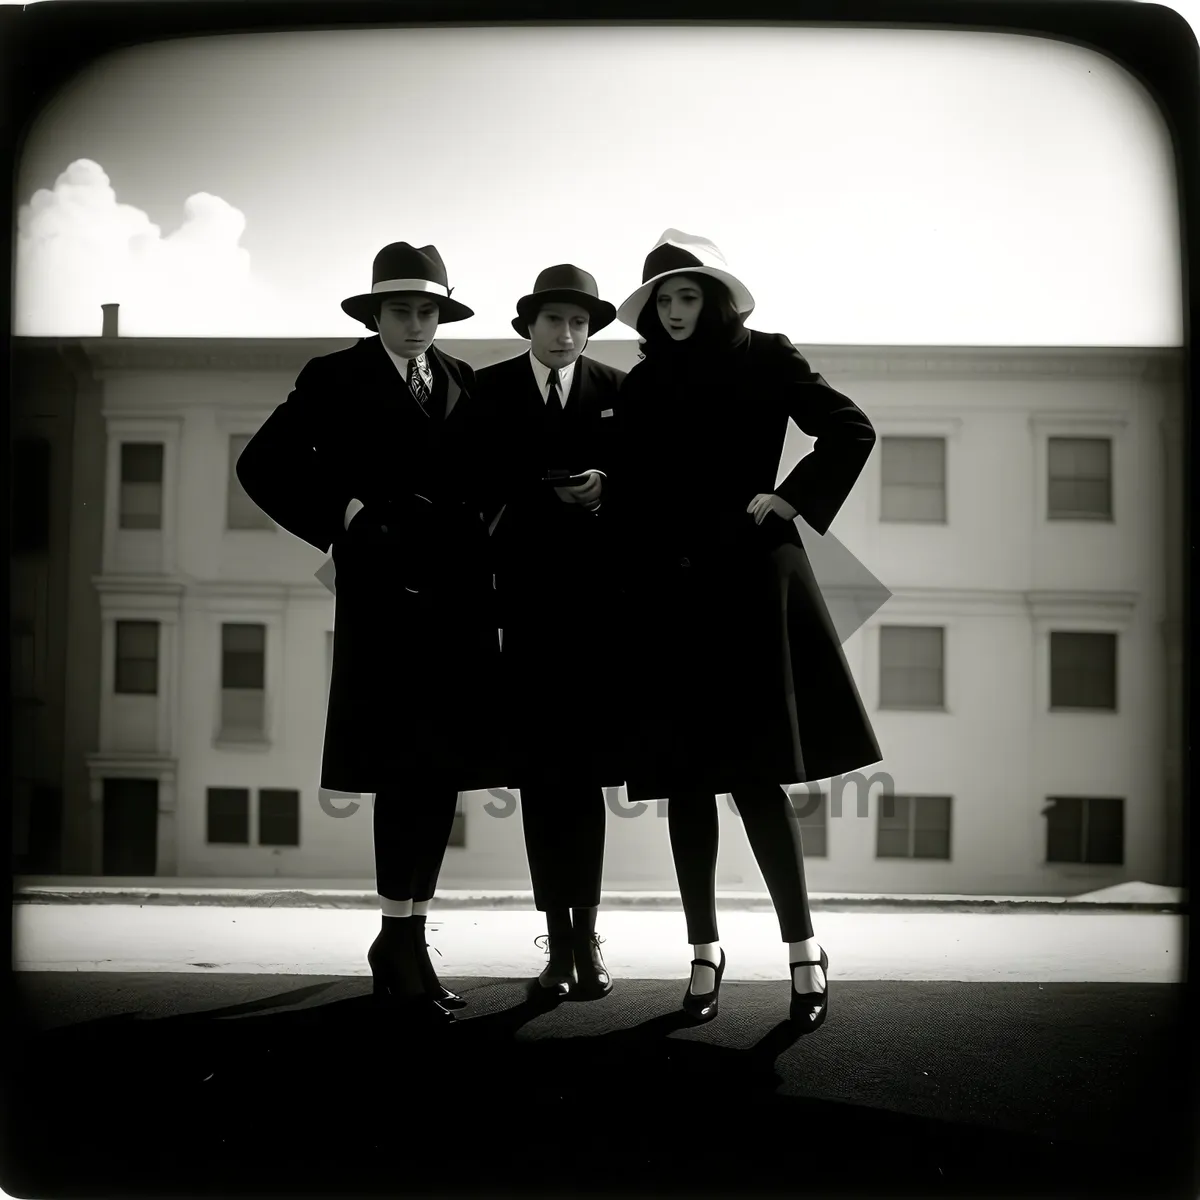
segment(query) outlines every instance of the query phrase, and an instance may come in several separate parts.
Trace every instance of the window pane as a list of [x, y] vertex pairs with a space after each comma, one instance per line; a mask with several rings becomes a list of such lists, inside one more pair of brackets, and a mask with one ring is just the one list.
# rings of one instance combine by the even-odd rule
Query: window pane
[[949, 860], [950, 856], [950, 835], [948, 830], [919, 830], [914, 831], [913, 852], [913, 857], [918, 858]]
[[1047, 830], [1047, 843], [1046, 862], [1051, 863], [1082, 862], [1082, 801], [1075, 797], [1059, 797], [1050, 799], [1046, 812]]
[[887, 829], [879, 828], [877, 836], [877, 858], [909, 858], [908, 845], [908, 829]]
[[120, 490], [120, 502], [119, 523], [121, 529], [161, 529], [162, 489], [161, 484], [123, 483]]
[[1085, 859], [1088, 863], [1119, 865], [1123, 863], [1123, 801], [1118, 798], [1090, 798], [1086, 801], [1087, 809], [1087, 821]]
[[914, 798], [914, 813], [913, 824], [917, 831], [950, 831], [951, 798], [939, 796], [922, 796]]
[[884, 437], [882, 441], [882, 456], [881, 467], [882, 479], [885, 484], [896, 484], [943, 485], [945, 478], [945, 438], [924, 438]]
[[131, 694], [152, 695], [157, 693], [158, 668], [159, 627], [157, 622], [117, 621], [116, 626], [116, 656], [114, 676], [114, 691], [119, 694]]
[[891, 521], [932, 522], [944, 522], [946, 518], [946, 506], [944, 485], [939, 484], [887, 483], [882, 488], [881, 519]]
[[249, 789], [231, 788], [209, 788], [207, 792], [207, 841], [211, 844], [249, 844]]
[[1087, 708], [1112, 710], [1116, 708], [1116, 661], [1117, 639], [1115, 634], [1101, 633], [1052, 632], [1050, 636], [1051, 668], [1051, 708]]
[[250, 734], [261, 734], [264, 728], [265, 696], [264, 692], [245, 689], [223, 689], [221, 699], [221, 731], [223, 735]]
[[882, 663], [888, 667], [941, 667], [943, 659], [943, 631], [941, 627], [931, 626], [882, 626], [881, 631], [880, 655]]
[[878, 806], [878, 817], [880, 826], [884, 828], [897, 828], [907, 830], [911, 805], [911, 797], [904, 795], [895, 795], [889, 796], [884, 794], [879, 797]]
[[265, 649], [265, 641], [266, 627], [260, 624], [225, 623], [222, 627], [222, 649], [228, 652], [255, 652], [262, 653]]
[[125, 658], [157, 659], [159, 627], [157, 622], [130, 621], [117, 621], [116, 626], [116, 640], [118, 657]]
[[163, 455], [164, 447], [162, 443], [123, 443], [121, 447], [121, 482], [127, 484], [161, 484], [163, 480]]
[[299, 846], [300, 799], [298, 791], [287, 789], [260, 789], [259, 794], [259, 844], [266, 846]]

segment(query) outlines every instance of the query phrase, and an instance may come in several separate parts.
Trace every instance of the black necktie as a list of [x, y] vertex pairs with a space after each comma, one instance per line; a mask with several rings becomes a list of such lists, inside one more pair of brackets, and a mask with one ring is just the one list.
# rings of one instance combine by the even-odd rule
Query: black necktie
[[409, 359], [408, 364], [408, 375], [407, 382], [410, 390], [426, 415], [430, 415], [429, 410], [431, 395], [423, 380], [418, 369], [418, 365], [416, 359]]
[[562, 410], [559, 375], [557, 368], [549, 371], [548, 382], [548, 391], [547, 406], [551, 419], [561, 414]]

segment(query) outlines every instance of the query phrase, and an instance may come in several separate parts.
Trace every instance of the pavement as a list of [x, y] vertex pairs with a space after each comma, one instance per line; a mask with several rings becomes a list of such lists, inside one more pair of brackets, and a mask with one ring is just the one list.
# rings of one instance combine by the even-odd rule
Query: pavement
[[716, 1021], [691, 1027], [678, 1011], [690, 955], [678, 911], [626, 909], [604, 913], [604, 953], [617, 982], [607, 998], [549, 1007], [528, 989], [545, 958], [530, 943], [537, 916], [509, 908], [439, 910], [430, 918], [439, 974], [470, 1003], [448, 1030], [414, 1037], [373, 1008], [362, 955], [379, 918], [360, 909], [19, 903], [15, 906], [16, 996], [26, 1024], [6, 1063], [12, 1083], [2, 1187], [13, 1195], [259, 1194], [264, 1189], [341, 1197], [363, 1191], [533, 1195], [777, 1194], [1135, 1196], [1196, 1195], [1183, 958], [1187, 918], [1156, 912], [823, 912], [816, 929], [830, 956], [830, 1019], [807, 1037], [787, 1021], [787, 981], [778, 928], [769, 912], [720, 911], [729, 964]]

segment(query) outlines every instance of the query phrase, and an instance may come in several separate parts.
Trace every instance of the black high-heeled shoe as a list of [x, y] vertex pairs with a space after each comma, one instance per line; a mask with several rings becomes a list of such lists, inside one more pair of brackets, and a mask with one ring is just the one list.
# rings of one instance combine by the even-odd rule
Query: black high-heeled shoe
[[[384, 918], [385, 926], [367, 951], [367, 960], [373, 983], [372, 993], [376, 1003], [406, 1025], [423, 1028], [440, 1028], [456, 1020], [453, 1013], [439, 1005], [427, 992], [417, 960], [413, 923], [408, 918]], [[397, 928], [386, 926], [392, 920]]]
[[[825, 950], [821, 948], [820, 960], [811, 961], [800, 961], [789, 964], [789, 977], [791, 992], [789, 1011], [789, 1019], [800, 1024], [802, 1034], [815, 1030], [824, 1023], [828, 1010], [829, 993], [828, 968], [828, 960]], [[820, 966], [824, 979], [824, 990], [816, 993], [801, 993], [796, 991], [794, 969], [803, 966]]]
[[436, 974], [428, 953], [430, 948], [425, 938], [426, 922], [424, 916], [415, 916], [411, 919], [416, 923], [415, 938], [415, 945], [417, 964], [427, 993], [437, 1004], [447, 1009], [460, 1009], [467, 1006], [467, 1001], [442, 985]]
[[705, 993], [694, 993], [691, 989], [691, 978], [682, 1005], [683, 1011], [695, 1021], [704, 1022], [714, 1019], [718, 1014], [719, 991], [726, 963], [726, 956], [722, 947], [719, 965], [705, 960], [697, 959], [692, 960], [693, 976], [695, 967], [702, 966], [713, 968], [715, 972], [715, 980], [713, 989]]

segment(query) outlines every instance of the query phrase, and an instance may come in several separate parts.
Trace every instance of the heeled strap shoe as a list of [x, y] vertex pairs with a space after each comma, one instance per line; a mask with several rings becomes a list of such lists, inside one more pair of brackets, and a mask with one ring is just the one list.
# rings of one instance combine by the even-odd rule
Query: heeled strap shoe
[[544, 949], [549, 956], [549, 962], [538, 977], [538, 984], [549, 997], [563, 999], [570, 995], [577, 983], [574, 954], [571, 935], [561, 934], [545, 934], [535, 938], [535, 944]]
[[455, 1015], [435, 1002], [426, 991], [418, 966], [412, 929], [407, 918], [394, 919], [401, 928], [378, 935], [367, 952], [367, 960], [372, 976], [372, 993], [376, 1003], [405, 1025], [423, 1029], [439, 1028], [455, 1022]]
[[[813, 961], [800, 961], [789, 964], [791, 992], [789, 1011], [789, 1019], [800, 1024], [802, 1034], [815, 1030], [824, 1023], [828, 1011], [829, 989], [827, 972], [828, 960], [825, 950], [821, 948], [820, 959]], [[807, 966], [820, 967], [825, 988], [821, 992], [801, 993], [796, 990], [794, 968]]]
[[577, 980], [577, 993], [581, 998], [590, 999], [602, 998], [612, 990], [611, 976], [607, 969], [599, 948], [599, 943], [605, 940], [594, 933], [582, 934], [577, 932], [573, 936], [573, 958]]
[[[434, 969], [428, 952], [430, 947], [423, 937], [418, 936], [416, 948], [416, 958], [426, 992], [437, 1004], [448, 1009], [460, 1009], [467, 1006], [467, 1001], [441, 984]], [[435, 952], [441, 954], [437, 947], [432, 947]]]
[[[718, 1014], [719, 991], [726, 963], [726, 956], [722, 947], [719, 964], [714, 964], [706, 960], [698, 959], [691, 960], [692, 973], [688, 989], [685, 993], [682, 1005], [682, 1010], [696, 1022], [705, 1022], [714, 1019]], [[711, 991], [703, 993], [696, 993], [691, 990], [691, 983], [695, 976], [695, 970], [697, 966], [712, 968], [715, 972], [715, 982]]]

